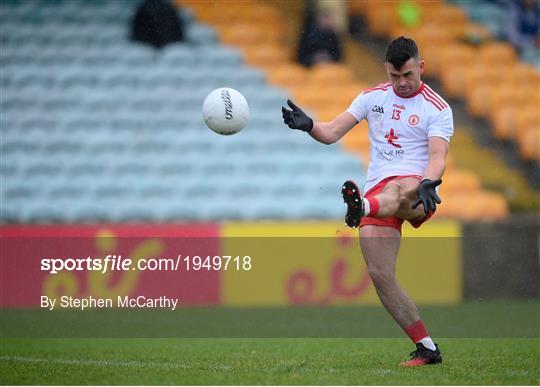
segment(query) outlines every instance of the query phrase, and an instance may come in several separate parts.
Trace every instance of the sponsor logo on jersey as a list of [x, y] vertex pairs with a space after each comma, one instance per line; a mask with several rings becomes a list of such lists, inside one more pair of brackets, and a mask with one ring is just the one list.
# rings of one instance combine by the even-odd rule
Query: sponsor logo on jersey
[[396, 142], [395, 141], [399, 139], [399, 138], [392, 127], [389, 133], [385, 135], [385, 139], [386, 139], [388, 143], [397, 148], [401, 148], [401, 145]]
[[374, 146], [377, 153], [377, 158], [380, 159], [388, 161], [399, 161], [403, 159], [405, 152], [405, 150], [401, 149], [384, 149], [378, 147], [378, 146]]
[[373, 112], [384, 114], [384, 110], [382, 106], [374, 105], [372, 109], [372, 113]]
[[397, 109], [404, 110], [405, 110], [405, 106], [403, 105], [393, 104], [393, 107]]
[[420, 121], [420, 119], [418, 115], [414, 114], [409, 117], [408, 122], [411, 126], [417, 126]]

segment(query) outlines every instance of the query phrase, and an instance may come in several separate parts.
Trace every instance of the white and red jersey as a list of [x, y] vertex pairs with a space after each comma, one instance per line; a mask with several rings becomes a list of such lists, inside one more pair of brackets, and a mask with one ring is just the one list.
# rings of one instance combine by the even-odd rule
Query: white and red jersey
[[422, 83], [418, 91], [409, 97], [401, 97], [395, 93], [391, 83], [385, 83], [364, 91], [356, 97], [347, 111], [355, 117], [359, 123], [363, 119], [368, 120], [370, 144], [370, 159], [364, 191], [368, 190], [381, 180], [391, 176], [416, 175], [422, 176], [428, 162], [428, 138], [434, 136], [441, 137], [449, 141], [453, 133], [453, 122], [452, 111], [446, 101], [435, 92], [427, 84]]

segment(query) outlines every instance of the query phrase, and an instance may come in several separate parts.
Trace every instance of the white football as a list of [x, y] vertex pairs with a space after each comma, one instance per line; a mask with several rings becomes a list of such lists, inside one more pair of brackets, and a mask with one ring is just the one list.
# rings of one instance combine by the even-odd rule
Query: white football
[[231, 135], [236, 133], [246, 126], [250, 114], [248, 103], [242, 94], [236, 90], [231, 88], [224, 87], [213, 90], [204, 100], [202, 110], [203, 118], [207, 126], [216, 133], [223, 135]]

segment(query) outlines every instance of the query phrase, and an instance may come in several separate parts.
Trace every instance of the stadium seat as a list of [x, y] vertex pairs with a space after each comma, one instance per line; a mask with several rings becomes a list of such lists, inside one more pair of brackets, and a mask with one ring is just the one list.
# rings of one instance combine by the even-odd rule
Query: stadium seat
[[[465, 79], [470, 68], [473, 63], [476, 52], [472, 47], [464, 44], [452, 44], [447, 46], [443, 46], [438, 50], [440, 55], [439, 62], [444, 64], [444, 66], [439, 66], [439, 73], [442, 84], [446, 94], [453, 97], [463, 96], [465, 91]], [[426, 64], [429, 68], [429, 63]]]
[[452, 36], [459, 36], [462, 31], [466, 23], [467, 15], [461, 7], [455, 6], [450, 4], [440, 3], [441, 4], [428, 5], [422, 6], [422, 18], [425, 23], [432, 23], [435, 25], [439, 25], [448, 31], [451, 31]]
[[441, 195], [448, 196], [465, 193], [470, 194], [475, 194], [481, 190], [481, 184], [479, 179], [476, 174], [465, 170], [454, 169], [446, 171], [443, 182], [440, 187]]
[[517, 109], [515, 118], [516, 120], [516, 125], [514, 134], [514, 138], [517, 139], [525, 135], [525, 132], [529, 131], [532, 128], [537, 128], [540, 132], [540, 112], [537, 104], [532, 104], [530, 105], [523, 105], [522, 104], [523, 108]]
[[461, 2], [460, 5], [466, 10], [468, 15], [473, 21], [481, 23], [487, 26], [495, 37], [500, 38], [502, 37], [505, 27], [506, 19], [507, 16], [501, 8], [495, 4], [490, 4], [490, 2], [483, 1], [474, 4], [469, 2]]
[[323, 84], [326, 85], [330, 84], [335, 85], [345, 85], [353, 81], [353, 76], [351, 72], [348, 68], [343, 65], [337, 64], [321, 64], [314, 66], [308, 74], [309, 81], [315, 83]]
[[473, 214], [476, 214], [475, 218], [482, 220], [494, 220], [501, 219], [505, 218], [508, 214], [508, 206], [506, 202], [501, 195], [488, 192], [486, 192], [481, 194], [481, 196], [477, 200], [473, 201], [470, 209]]
[[217, 43], [217, 36], [215, 30], [207, 26], [201, 25], [193, 25], [187, 30], [186, 39], [187, 41], [196, 45], [204, 46], [213, 45]]
[[226, 44], [242, 47], [258, 46], [271, 44], [274, 37], [270, 30], [264, 26], [253, 24], [240, 23], [228, 25], [220, 30], [220, 40]]
[[262, 45], [247, 48], [244, 50], [244, 54], [246, 61], [250, 64], [264, 68], [270, 68], [280, 66], [285, 63], [288, 59], [282, 47], [278, 46], [268, 45]]
[[512, 138], [515, 130], [516, 124], [516, 117], [518, 109], [512, 105], [507, 106], [502, 106], [497, 110], [494, 111], [491, 116], [491, 121], [493, 125], [493, 133], [495, 137], [501, 140], [508, 140]]
[[525, 83], [530, 82], [534, 84], [533, 82], [540, 83], [540, 72], [535, 67], [525, 63], [520, 62], [516, 63], [511, 74], [513, 78], [511, 79], [516, 83]]
[[522, 60], [527, 63], [536, 67], [536, 68], [540, 68], [540, 50], [534, 47], [529, 48], [525, 49], [521, 55]]
[[163, 49], [163, 53], [159, 55], [161, 56], [160, 61], [166, 65], [171, 66], [175, 68], [182, 68], [187, 69], [194, 66], [198, 65], [198, 60], [197, 55], [193, 55], [196, 51], [191, 47], [185, 44], [176, 43], [167, 46]]
[[485, 117], [489, 112], [490, 106], [489, 101], [493, 91], [496, 85], [494, 85], [487, 83], [471, 86], [471, 89], [466, 92], [467, 102], [467, 111], [474, 117]]
[[532, 126], [527, 129], [523, 131], [521, 135], [516, 140], [518, 144], [520, 156], [525, 160], [529, 161], [533, 161], [540, 162], [540, 133], [539, 126]]
[[267, 71], [268, 80], [272, 83], [288, 89], [289, 90], [295, 89], [305, 84], [307, 79], [308, 73], [304, 68], [296, 64], [287, 63], [282, 65], [273, 67]]
[[395, 9], [395, 2], [391, 1], [378, 4], [378, 7], [367, 7], [365, 14], [370, 32], [377, 37], [384, 38], [389, 37], [392, 26], [397, 25], [397, 17]]
[[203, 46], [198, 48], [197, 53], [198, 60], [200, 65], [206, 64], [211, 67], [217, 67], [215, 66], [232, 68], [242, 64], [242, 57], [240, 51], [231, 47], [224, 47], [220, 46], [214, 47]]
[[509, 43], [497, 42], [491, 42], [480, 46], [478, 59], [486, 65], [492, 65], [502, 63], [508, 64], [514, 62], [516, 59], [516, 54], [513, 47]]

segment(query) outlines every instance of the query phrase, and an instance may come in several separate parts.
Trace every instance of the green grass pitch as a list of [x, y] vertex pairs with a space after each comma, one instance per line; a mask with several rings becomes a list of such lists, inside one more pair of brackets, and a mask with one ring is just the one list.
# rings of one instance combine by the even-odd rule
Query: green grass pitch
[[[72, 338], [2, 337], [0, 353], [0, 384], [87, 384], [94, 385], [107, 384], [160, 385], [167, 384], [216, 385], [272, 384], [277, 385], [457, 385], [540, 385], [540, 305], [536, 302], [483, 303], [479, 306], [469, 304], [447, 307], [425, 307], [420, 309], [429, 328], [437, 332], [436, 339], [443, 352], [444, 362], [440, 365], [408, 369], [398, 367], [398, 363], [407, 359], [413, 347], [381, 308], [340, 308], [273, 310], [276, 326], [290, 324], [293, 331], [304, 324], [308, 334], [321, 333], [321, 325], [341, 322], [340, 335], [358, 330], [365, 336], [353, 337], [252, 338], [246, 337], [220, 338]], [[214, 314], [222, 322], [233, 323], [226, 310], [211, 310], [183, 309], [172, 316], [178, 321], [191, 316], [210, 318]], [[241, 321], [269, 316], [268, 311], [246, 310], [236, 313]], [[167, 322], [164, 316], [153, 329]], [[9, 314], [4, 314], [3, 320], [9, 319]], [[319, 319], [315, 325], [309, 323]]]
[[539, 357], [540, 339], [439, 339], [443, 352], [446, 360], [440, 365], [405, 370], [397, 366], [411, 349], [411, 343], [404, 339], [127, 339], [120, 340], [108, 339], [55, 339], [25, 340], [5, 340], [2, 351], [2, 384], [131, 384], [189, 384], [193, 385], [208, 384], [263, 384], [358, 385], [381, 384], [400, 385], [509, 384], [530, 385], [539, 383]]

